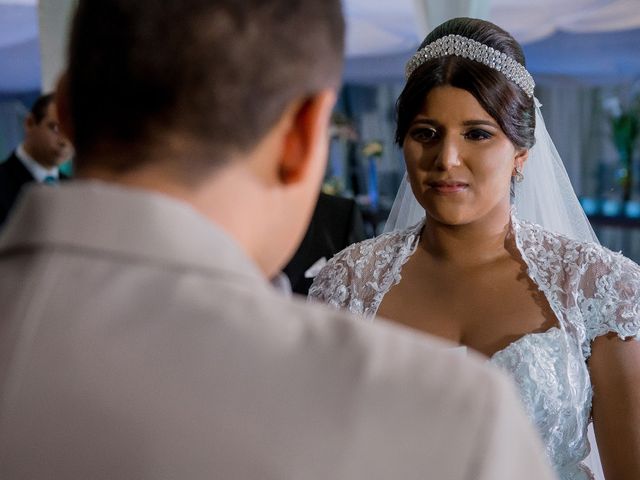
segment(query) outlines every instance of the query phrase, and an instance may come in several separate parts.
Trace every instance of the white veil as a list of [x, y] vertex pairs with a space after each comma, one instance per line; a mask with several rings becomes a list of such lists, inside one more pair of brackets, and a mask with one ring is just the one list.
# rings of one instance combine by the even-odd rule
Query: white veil
[[[573, 239], [598, 243], [597, 238], [577, 198], [561, 159], [546, 128], [538, 100], [534, 98], [536, 115], [535, 144], [530, 150], [528, 159], [523, 168], [524, 180], [520, 183], [516, 183], [513, 201], [517, 218], [537, 224], [550, 231], [562, 234]], [[415, 198], [405, 174], [384, 229], [385, 232], [407, 228], [415, 224], [425, 216], [425, 212]]]

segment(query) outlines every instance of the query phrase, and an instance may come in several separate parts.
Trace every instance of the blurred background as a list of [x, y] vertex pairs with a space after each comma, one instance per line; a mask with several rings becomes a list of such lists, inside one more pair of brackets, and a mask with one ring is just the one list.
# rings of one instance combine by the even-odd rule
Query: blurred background
[[[354, 198], [362, 209], [367, 236], [380, 233], [404, 171], [401, 152], [394, 143], [395, 103], [404, 83], [404, 65], [428, 32], [444, 20], [457, 16], [471, 16], [490, 20], [512, 33], [524, 47], [528, 69], [537, 83], [536, 91], [550, 133], [562, 157], [575, 189], [602, 243], [640, 261], [640, 54], [640, 0], [430, 0], [344, 0], [348, 29], [344, 84], [333, 117], [330, 156], [323, 189], [326, 193]], [[31, 104], [41, 91], [51, 89], [63, 61], [64, 37], [73, 0], [0, 0], [0, 160], [6, 158], [22, 139], [24, 118]]]

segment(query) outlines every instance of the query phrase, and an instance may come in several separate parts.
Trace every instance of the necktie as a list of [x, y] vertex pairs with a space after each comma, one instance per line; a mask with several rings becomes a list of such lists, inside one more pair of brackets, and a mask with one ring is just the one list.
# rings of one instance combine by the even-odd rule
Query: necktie
[[56, 177], [52, 176], [46, 176], [43, 181], [43, 183], [50, 185], [55, 185], [58, 183], [58, 179]]

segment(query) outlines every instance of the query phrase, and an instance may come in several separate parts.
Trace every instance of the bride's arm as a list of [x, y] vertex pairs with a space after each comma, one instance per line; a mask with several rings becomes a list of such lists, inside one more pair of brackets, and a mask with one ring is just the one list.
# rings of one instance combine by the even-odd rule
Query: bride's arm
[[594, 392], [592, 412], [595, 432], [604, 473], [607, 480], [640, 480], [640, 341], [633, 339], [622, 340], [615, 334], [611, 333], [597, 338], [592, 343], [592, 354], [589, 360], [589, 365]]
[[592, 385], [594, 390], [592, 412], [595, 433], [605, 478], [611, 480], [640, 479], [640, 266], [619, 254], [603, 249], [595, 257], [584, 278], [590, 286], [590, 295], [595, 301], [586, 303], [593, 308], [586, 316], [587, 335], [590, 342], [591, 354], [588, 360]]

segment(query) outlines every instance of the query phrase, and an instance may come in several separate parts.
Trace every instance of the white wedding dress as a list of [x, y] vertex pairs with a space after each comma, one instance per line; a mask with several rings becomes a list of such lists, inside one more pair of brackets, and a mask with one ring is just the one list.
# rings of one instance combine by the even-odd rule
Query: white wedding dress
[[[548, 455], [561, 480], [585, 480], [595, 478], [584, 462], [590, 451], [587, 433], [589, 424], [593, 391], [586, 362], [591, 352], [591, 342], [600, 335], [614, 331], [619, 337], [640, 339], [640, 267], [630, 260], [597, 244], [577, 241], [546, 231], [539, 226], [519, 220], [512, 214], [511, 224], [516, 246], [528, 268], [528, 274], [545, 296], [558, 321], [558, 325], [542, 333], [532, 333], [524, 336], [493, 355], [490, 361], [511, 374], [519, 390], [525, 407], [543, 439]], [[373, 319], [384, 296], [401, 278], [402, 267], [415, 250], [424, 225], [424, 221], [408, 229], [388, 233], [351, 246], [336, 255], [317, 276], [309, 292], [310, 298]]]

